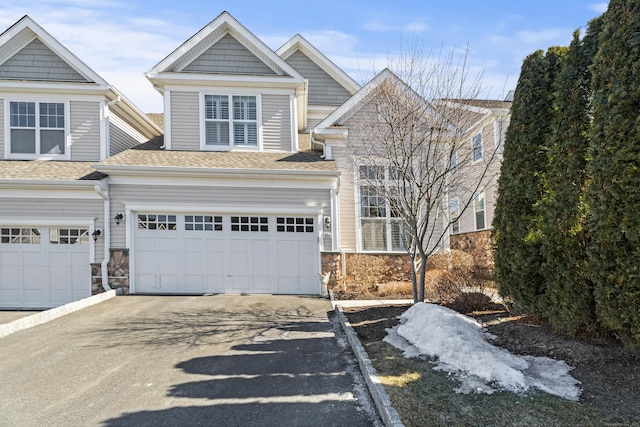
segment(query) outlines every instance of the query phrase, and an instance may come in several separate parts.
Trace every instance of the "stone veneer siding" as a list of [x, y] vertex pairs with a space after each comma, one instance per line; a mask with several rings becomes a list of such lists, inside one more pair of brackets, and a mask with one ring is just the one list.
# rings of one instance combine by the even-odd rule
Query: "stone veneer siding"
[[[411, 265], [408, 255], [404, 254], [374, 253], [364, 253], [359, 254], [353, 253], [344, 253], [347, 264], [347, 276], [351, 275], [349, 268], [349, 258], [357, 255], [374, 258], [382, 258], [386, 265], [386, 271], [381, 278], [380, 283], [395, 281], [411, 281]], [[343, 283], [342, 253], [338, 252], [322, 252], [322, 275], [324, 276], [327, 289], [333, 289], [337, 287], [342, 287]]]
[[491, 230], [483, 230], [485, 231], [480, 231], [461, 234], [455, 234], [450, 236], [450, 248], [467, 252], [473, 256], [475, 264], [480, 267], [489, 269], [493, 269], [494, 265], [493, 252], [493, 242], [491, 234]]
[[[109, 286], [113, 289], [121, 289], [124, 294], [129, 294], [130, 289], [129, 278], [130, 271], [129, 266], [129, 249], [110, 249], [110, 259], [107, 265], [108, 281]], [[101, 266], [100, 262], [91, 264], [92, 286], [92, 295], [103, 293], [104, 289], [102, 285]]]
[[451, 235], [450, 238], [450, 245], [451, 249], [455, 249], [463, 251], [472, 255], [474, 262], [474, 277], [481, 280], [493, 280], [494, 265], [493, 250], [493, 242], [491, 229], [482, 231]]

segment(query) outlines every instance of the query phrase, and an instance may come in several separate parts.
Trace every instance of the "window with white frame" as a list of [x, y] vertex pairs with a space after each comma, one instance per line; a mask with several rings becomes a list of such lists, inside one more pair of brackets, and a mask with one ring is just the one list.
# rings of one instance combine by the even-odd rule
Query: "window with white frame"
[[10, 154], [38, 156], [42, 155], [57, 156], [64, 155], [66, 145], [65, 104], [60, 102], [34, 102], [10, 101], [9, 106], [10, 138]]
[[380, 252], [405, 251], [405, 237], [401, 220], [396, 209], [394, 209], [389, 200], [383, 195], [390, 194], [394, 191], [398, 173], [392, 168], [381, 166], [359, 166], [360, 223], [361, 245], [363, 251], [376, 251]]
[[450, 211], [451, 231], [452, 235], [460, 232], [459, 216], [460, 216], [460, 202], [459, 198], [455, 197], [450, 199]]
[[483, 158], [483, 154], [482, 137], [481, 133], [477, 133], [472, 139], [472, 149], [473, 161], [475, 162], [480, 160]]
[[475, 225], [475, 230], [481, 230], [486, 228], [485, 209], [485, 193], [481, 192], [476, 194], [474, 198]]
[[257, 96], [223, 95], [204, 95], [205, 144], [211, 147], [258, 147], [258, 123]]
[[457, 173], [458, 169], [457, 152], [458, 151], [454, 151], [451, 153], [450, 164], [450, 172], [452, 175], [456, 173]]

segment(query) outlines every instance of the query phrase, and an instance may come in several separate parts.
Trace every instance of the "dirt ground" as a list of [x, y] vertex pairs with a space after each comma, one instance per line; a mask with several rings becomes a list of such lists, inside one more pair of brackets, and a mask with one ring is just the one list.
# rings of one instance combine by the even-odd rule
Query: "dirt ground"
[[[489, 333], [498, 336], [492, 343], [518, 355], [546, 356], [555, 359], [563, 360], [575, 368], [571, 372], [572, 376], [581, 382], [582, 392], [580, 401], [613, 415], [640, 422], [640, 354], [635, 354], [614, 343], [600, 343], [568, 338], [552, 332], [548, 326], [540, 324], [524, 317], [513, 316], [498, 307], [493, 307], [488, 311], [478, 311], [467, 314], [475, 318], [484, 325]], [[367, 308], [345, 308], [345, 313], [364, 344], [375, 341], [381, 341], [386, 335], [386, 329], [397, 325], [401, 314], [408, 309], [408, 306], [379, 306]]]

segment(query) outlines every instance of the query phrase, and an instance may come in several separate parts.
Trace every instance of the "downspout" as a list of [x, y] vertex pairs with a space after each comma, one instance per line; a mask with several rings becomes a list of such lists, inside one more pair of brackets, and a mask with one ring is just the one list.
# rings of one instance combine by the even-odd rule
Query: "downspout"
[[107, 268], [110, 257], [110, 201], [108, 193], [108, 188], [104, 188], [103, 184], [97, 184], [94, 188], [96, 192], [104, 201], [104, 222], [103, 227], [104, 253], [104, 257], [101, 263], [102, 286], [105, 292], [113, 289], [108, 285], [108, 273]]
[[323, 147], [323, 151], [321, 156], [321, 160], [322, 158], [324, 160], [326, 156], [326, 143], [322, 142], [316, 141], [313, 136], [316, 131], [316, 128], [315, 128], [311, 130], [310, 134], [311, 148], [313, 149], [314, 144], [318, 144], [322, 146]]

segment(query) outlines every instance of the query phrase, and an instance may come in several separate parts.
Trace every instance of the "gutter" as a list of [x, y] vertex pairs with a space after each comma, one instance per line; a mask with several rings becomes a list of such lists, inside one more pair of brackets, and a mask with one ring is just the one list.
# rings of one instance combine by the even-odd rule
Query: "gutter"
[[340, 172], [336, 170], [314, 170], [292, 169], [252, 169], [230, 168], [191, 167], [169, 166], [121, 165], [97, 163], [92, 165], [96, 170], [109, 175], [120, 172], [131, 172], [137, 175], [142, 175], [146, 173], [161, 172], [166, 175], [168, 174], [194, 176], [195, 175], [204, 175], [213, 176], [218, 175], [226, 177], [232, 176], [237, 177], [246, 176], [250, 177], [259, 176], [275, 176], [290, 177], [299, 181], [301, 175], [310, 177], [333, 176], [339, 176]]
[[108, 188], [104, 187], [109, 184], [101, 183], [95, 185], [94, 190], [104, 201], [103, 239], [104, 241], [104, 257], [101, 263], [102, 289], [106, 292], [112, 290], [108, 283], [108, 274], [107, 267], [110, 257], [110, 201], [108, 192]]

